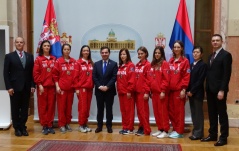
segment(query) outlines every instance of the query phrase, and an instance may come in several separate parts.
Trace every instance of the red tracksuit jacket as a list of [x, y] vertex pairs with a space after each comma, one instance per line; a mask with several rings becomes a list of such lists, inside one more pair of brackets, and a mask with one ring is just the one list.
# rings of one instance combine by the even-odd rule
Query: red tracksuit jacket
[[88, 60], [88, 64], [80, 58], [81, 59], [77, 60], [77, 66], [76, 70], [75, 79], [74, 81], [75, 85], [74, 87], [77, 89], [82, 88], [86, 88], [91, 89], [95, 86], [94, 85], [92, 77], [92, 73], [93, 69], [92, 63]]
[[117, 74], [117, 90], [118, 94], [121, 94], [132, 93], [134, 89], [135, 75], [135, 65], [131, 62], [127, 62], [129, 63], [124, 64], [120, 66], [119, 66]]
[[190, 67], [188, 59], [184, 57], [180, 57], [179, 60], [175, 61], [175, 58], [173, 57], [169, 60], [170, 74], [170, 80], [169, 89], [172, 90], [178, 90], [187, 89], [189, 83], [190, 77]]
[[135, 70], [135, 78], [136, 76], [135, 83], [135, 91], [138, 93], [142, 93], [149, 94], [150, 90], [149, 83], [150, 82], [148, 76], [151, 66], [149, 61], [146, 60], [142, 62], [138, 62], [136, 65]]
[[39, 87], [40, 83], [43, 87], [46, 86], [55, 86], [55, 84], [53, 80], [52, 71], [53, 70], [56, 58], [54, 56], [50, 56], [50, 57], [49, 61], [45, 56], [38, 56], [35, 61], [34, 63], [34, 67], [33, 72], [34, 81]]
[[161, 65], [162, 66], [158, 68], [156, 67], [151, 67], [149, 76], [150, 78], [150, 88], [152, 92], [155, 92], [160, 94], [162, 92], [166, 92], [168, 91], [169, 81], [169, 64], [164, 60]]
[[69, 62], [66, 62], [64, 58], [62, 57], [60, 57], [60, 58], [56, 60], [55, 65], [53, 71], [53, 76], [54, 82], [58, 82], [59, 86], [62, 90], [70, 90], [74, 89], [73, 83], [75, 72], [76, 63], [75, 59], [71, 58], [70, 57]]

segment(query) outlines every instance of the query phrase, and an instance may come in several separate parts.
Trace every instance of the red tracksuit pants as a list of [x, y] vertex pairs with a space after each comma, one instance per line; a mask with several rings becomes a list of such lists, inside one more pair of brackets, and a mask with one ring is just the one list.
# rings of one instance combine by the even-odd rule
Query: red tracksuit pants
[[42, 126], [51, 127], [54, 119], [55, 111], [55, 102], [56, 104], [55, 95], [55, 86], [50, 86], [52, 87], [44, 87], [44, 91], [41, 95], [38, 88], [37, 90], [38, 104], [38, 111], [40, 123]]
[[60, 94], [58, 92], [57, 95], [57, 100], [58, 116], [58, 123], [59, 127], [65, 126], [66, 124], [70, 124], [72, 117], [72, 107], [74, 95], [74, 91], [72, 90], [62, 90]]
[[152, 93], [152, 102], [154, 114], [157, 126], [158, 126], [158, 130], [162, 130], [166, 132], [168, 132], [169, 128], [170, 128], [169, 123], [168, 105], [168, 97], [166, 94], [164, 99], [160, 99], [160, 93]]
[[173, 130], [180, 134], [182, 134], [184, 133], [185, 115], [185, 106], [186, 98], [181, 99], [180, 96], [180, 92], [182, 91], [178, 90], [180, 91], [170, 91], [169, 94], [169, 118], [172, 124], [173, 128]]
[[134, 130], [134, 116], [135, 108], [134, 110], [135, 103], [133, 97], [131, 96], [132, 97], [128, 99], [127, 96], [127, 94], [119, 94], [118, 97], [119, 97], [120, 109], [122, 117], [122, 126], [123, 130], [130, 130], [130, 131]]
[[80, 88], [80, 92], [78, 96], [77, 94], [78, 100], [78, 122], [80, 126], [86, 125], [87, 124], [90, 111], [91, 102], [92, 98], [93, 89]]
[[135, 99], [136, 103], [137, 115], [140, 123], [139, 126], [144, 128], [144, 133], [145, 135], [149, 135], [151, 131], [151, 130], [149, 122], [149, 106], [148, 101], [150, 100], [145, 100], [144, 97], [144, 93], [136, 93]]

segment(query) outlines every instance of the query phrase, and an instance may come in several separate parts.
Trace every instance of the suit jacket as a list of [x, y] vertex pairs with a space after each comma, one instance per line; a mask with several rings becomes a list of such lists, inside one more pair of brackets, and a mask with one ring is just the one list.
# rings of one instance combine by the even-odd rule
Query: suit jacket
[[204, 81], [206, 76], [207, 70], [207, 64], [202, 61], [204, 60], [200, 60], [195, 64], [197, 65], [193, 65], [193, 62], [190, 66], [191, 71], [190, 76], [190, 80], [187, 91], [190, 91], [193, 95], [193, 97], [197, 98], [202, 100], [204, 97]]
[[10, 53], [5, 55], [4, 66], [4, 77], [5, 85], [7, 90], [13, 88], [15, 92], [18, 92], [23, 90], [25, 85], [28, 91], [29, 90], [31, 89], [31, 87], [35, 87], [32, 74], [34, 62], [33, 55], [30, 54], [26, 52], [24, 52], [24, 57], [26, 57], [26, 61], [25, 68], [23, 66], [20, 60], [19, 56], [16, 51]]
[[98, 95], [102, 93], [106, 93], [98, 89], [100, 85], [105, 86], [106, 86], [110, 89], [106, 92], [109, 93], [113, 93], [111, 94], [116, 95], [116, 91], [115, 84], [117, 76], [117, 72], [118, 68], [117, 63], [112, 60], [109, 59], [108, 61], [106, 70], [104, 76], [102, 71], [103, 67], [103, 61], [101, 60], [95, 63], [93, 69], [93, 80], [95, 84], [95, 95]]
[[221, 90], [225, 92], [228, 92], [229, 90], [228, 86], [230, 79], [232, 68], [232, 58], [231, 54], [223, 49], [221, 49], [219, 53], [216, 56], [211, 65], [210, 66], [210, 61], [212, 54], [209, 56], [208, 61], [208, 68], [206, 82], [206, 90], [209, 91], [209, 90], [214, 93], [218, 93]]

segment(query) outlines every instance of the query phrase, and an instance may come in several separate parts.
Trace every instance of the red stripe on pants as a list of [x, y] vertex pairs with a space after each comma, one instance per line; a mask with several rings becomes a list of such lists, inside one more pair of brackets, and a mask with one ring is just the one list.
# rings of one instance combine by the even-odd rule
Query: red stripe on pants
[[55, 109], [55, 86], [51, 86], [53, 87], [44, 87], [44, 91], [41, 95], [38, 88], [37, 90], [38, 104], [38, 111], [40, 123], [43, 126], [52, 127], [53, 119], [54, 121]]
[[82, 126], [87, 124], [90, 110], [91, 103], [93, 90], [92, 89], [80, 88], [80, 92], [78, 96], [77, 94], [78, 100], [78, 121], [79, 125], [81, 125]]
[[156, 123], [158, 127], [158, 130], [165, 130], [163, 131], [168, 132], [169, 128], [170, 128], [169, 123], [168, 106], [168, 97], [166, 94], [164, 99], [160, 99], [160, 94], [158, 93], [153, 93], [152, 96], [152, 102], [154, 114]]
[[60, 94], [58, 92], [57, 95], [57, 99], [58, 115], [58, 123], [59, 127], [65, 126], [66, 124], [70, 124], [72, 117], [72, 107], [74, 95], [74, 91], [72, 90], [64, 91], [62, 90]]
[[186, 98], [181, 99], [180, 96], [180, 91], [170, 91], [169, 96], [169, 118], [172, 124], [173, 128], [173, 130], [180, 134], [182, 134], [184, 133], [185, 115], [185, 106]]
[[[132, 97], [128, 99], [127, 96], [127, 94], [119, 94], [118, 97], [119, 97], [120, 109], [122, 117], [122, 126], [124, 130], [133, 130], [133, 125], [132, 125], [134, 122], [134, 101]], [[133, 115], [133, 119], [132, 117]]]
[[144, 95], [143, 93], [136, 93], [136, 101], [135, 99], [136, 103], [137, 113], [140, 124], [139, 125], [143, 126], [144, 130], [144, 134], [149, 135], [151, 131], [149, 123], [149, 109], [148, 100], [143, 99]]

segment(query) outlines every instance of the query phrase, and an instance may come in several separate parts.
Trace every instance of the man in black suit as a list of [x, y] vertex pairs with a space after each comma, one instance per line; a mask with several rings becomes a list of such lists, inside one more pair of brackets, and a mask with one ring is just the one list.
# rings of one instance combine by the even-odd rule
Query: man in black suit
[[[213, 53], [209, 56], [208, 63], [208, 67], [206, 81], [206, 87], [207, 99], [209, 119], [210, 124], [209, 133], [208, 137], [201, 139], [202, 142], [215, 141], [217, 141], [214, 145], [215, 146], [222, 146], [226, 144], [227, 144], [227, 138], [229, 134], [229, 126], [228, 121], [227, 106], [226, 102], [227, 98], [227, 94], [229, 90], [228, 86], [230, 79], [232, 68], [232, 57], [230, 53], [222, 48], [222, 42], [223, 44], [222, 36], [218, 34], [214, 34], [212, 37], [212, 41], [211, 41], [213, 48]], [[217, 142], [218, 133], [218, 116], [219, 118], [220, 128], [220, 132], [221, 134], [218, 140]]]
[[109, 59], [110, 53], [110, 49], [107, 47], [101, 47], [100, 52], [102, 59], [94, 64], [93, 73], [93, 80], [95, 84], [95, 92], [97, 103], [97, 126], [98, 126], [96, 130], [95, 129], [95, 133], [98, 133], [102, 131], [103, 124], [104, 110], [104, 105], [106, 108], [106, 125], [108, 133], [112, 133], [113, 132], [112, 127], [112, 123], [113, 117], [112, 108], [114, 100], [114, 96], [116, 95], [116, 90], [115, 85], [118, 67], [117, 68], [117, 63], [112, 60]]
[[15, 130], [15, 135], [18, 136], [27, 136], [29, 135], [26, 129], [26, 124], [28, 117], [28, 110], [30, 97], [30, 93], [35, 91], [35, 86], [33, 80], [32, 74], [34, 62], [33, 55], [30, 54], [24, 51], [23, 52], [24, 44], [24, 39], [21, 37], [17, 37], [15, 40], [15, 45], [16, 49], [15, 51], [8, 54], [6, 54], [4, 62], [4, 78], [6, 89], [7, 89], [10, 96], [11, 111], [12, 117], [12, 123]]

